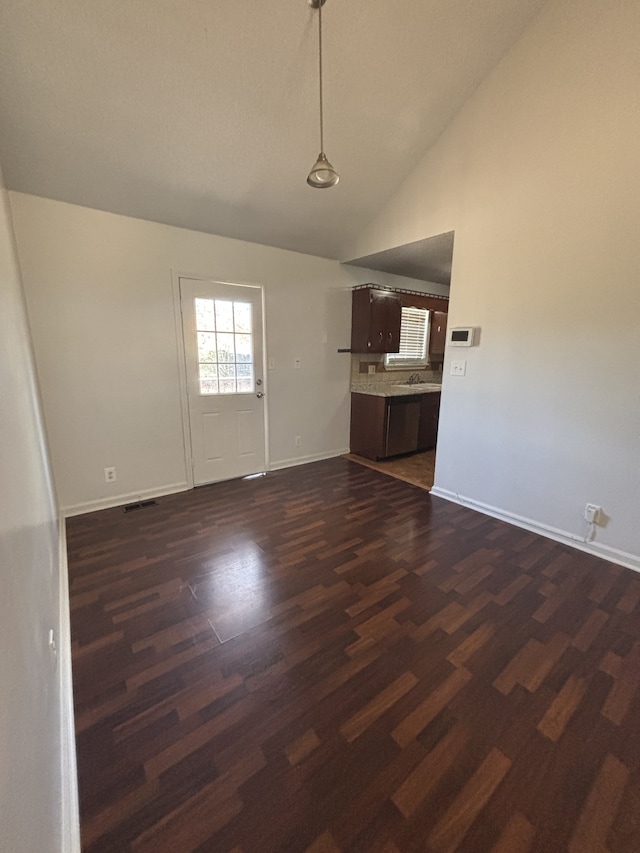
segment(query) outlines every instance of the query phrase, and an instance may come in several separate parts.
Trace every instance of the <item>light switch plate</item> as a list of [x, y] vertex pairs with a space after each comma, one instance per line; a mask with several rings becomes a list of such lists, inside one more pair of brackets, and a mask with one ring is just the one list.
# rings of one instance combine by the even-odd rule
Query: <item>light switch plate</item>
[[457, 376], [462, 376], [466, 375], [466, 360], [452, 360], [450, 364], [450, 375]]

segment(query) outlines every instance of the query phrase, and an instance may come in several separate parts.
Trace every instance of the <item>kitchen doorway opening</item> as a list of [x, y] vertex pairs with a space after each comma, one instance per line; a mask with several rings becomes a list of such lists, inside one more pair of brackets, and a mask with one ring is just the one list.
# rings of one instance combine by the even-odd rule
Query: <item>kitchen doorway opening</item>
[[[430, 491], [434, 484], [437, 452], [437, 437], [440, 427], [440, 404], [443, 382], [454, 241], [455, 233], [451, 231], [352, 260], [345, 263], [404, 277], [405, 284], [396, 287], [388, 279], [384, 286], [371, 283], [354, 287], [353, 312], [351, 392], [351, 428], [350, 459]], [[372, 310], [379, 303], [389, 309], [380, 317]], [[374, 301], [375, 294], [384, 295], [385, 290], [387, 298]], [[400, 309], [391, 310], [391, 302], [400, 304]], [[426, 313], [430, 316], [426, 325], [421, 317]]]

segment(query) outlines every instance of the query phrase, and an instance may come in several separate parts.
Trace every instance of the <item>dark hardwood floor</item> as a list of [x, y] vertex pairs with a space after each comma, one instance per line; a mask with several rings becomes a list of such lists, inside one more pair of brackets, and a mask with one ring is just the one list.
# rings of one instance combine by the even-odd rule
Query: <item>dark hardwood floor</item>
[[555, 853], [638, 853], [640, 845], [640, 575], [433, 497], [427, 492], [342, 458], [241, 481], [233, 481], [159, 499], [157, 505], [126, 514], [116, 508], [68, 520], [74, 681], [83, 845], [85, 851], [260, 853], [295, 851]]

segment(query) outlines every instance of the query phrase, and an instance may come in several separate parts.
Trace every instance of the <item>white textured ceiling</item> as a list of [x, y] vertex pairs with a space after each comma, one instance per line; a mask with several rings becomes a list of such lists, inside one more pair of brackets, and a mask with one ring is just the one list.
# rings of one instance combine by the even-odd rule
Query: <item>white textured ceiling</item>
[[484, 77], [517, 38], [545, 0], [327, 0], [323, 13], [325, 80], [325, 151], [342, 177], [337, 187], [326, 190], [309, 189], [305, 179], [318, 153], [317, 54], [317, 13], [301, 0], [0, 0], [0, 158], [9, 189], [184, 227], [335, 258], [344, 258], [351, 241], [382, 207]]

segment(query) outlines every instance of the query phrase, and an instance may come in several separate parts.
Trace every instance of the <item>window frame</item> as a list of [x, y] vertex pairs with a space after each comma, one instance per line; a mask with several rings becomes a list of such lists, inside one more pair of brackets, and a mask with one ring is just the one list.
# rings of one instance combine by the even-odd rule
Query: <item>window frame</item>
[[[253, 316], [253, 305], [250, 301], [222, 299], [212, 297], [194, 296], [194, 309], [196, 344], [196, 365], [198, 384], [198, 396], [203, 397], [220, 397], [236, 395], [247, 395], [255, 393], [256, 385]], [[233, 337], [233, 360], [220, 360], [220, 353], [226, 351], [218, 345], [221, 336]], [[217, 303], [230, 305], [231, 319], [229, 328], [219, 326]], [[201, 335], [212, 336], [214, 348], [209, 351], [215, 355], [215, 359], [202, 359]], [[249, 339], [250, 356], [248, 360], [239, 360], [237, 342], [240, 337]], [[236, 316], [236, 307], [240, 305], [248, 308], [249, 331], [243, 330]], [[205, 324], [200, 325], [198, 307], [199, 302], [211, 304], [211, 319]], [[206, 376], [202, 368], [211, 366], [215, 368], [216, 378]], [[233, 376], [221, 376], [221, 368], [233, 367]], [[238, 376], [238, 367], [249, 368], [249, 376]], [[234, 386], [233, 390], [222, 390], [221, 385], [232, 382]], [[242, 382], [248, 382], [250, 387], [240, 390], [238, 386]], [[209, 383], [215, 383], [216, 390], [205, 388]]]

